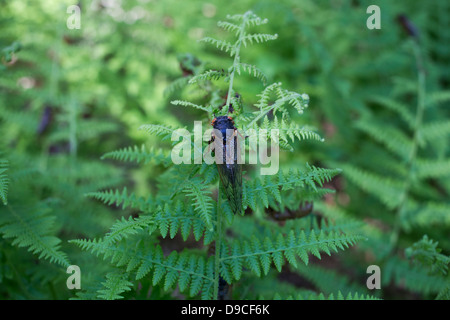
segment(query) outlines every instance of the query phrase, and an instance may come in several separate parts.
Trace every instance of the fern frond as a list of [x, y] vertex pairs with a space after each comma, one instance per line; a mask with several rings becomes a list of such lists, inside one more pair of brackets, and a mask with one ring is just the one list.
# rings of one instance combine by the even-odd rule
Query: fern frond
[[260, 204], [267, 208], [269, 204], [269, 198], [272, 197], [281, 203], [280, 191], [284, 191], [291, 190], [295, 188], [301, 189], [309, 187], [316, 191], [318, 186], [322, 187], [324, 182], [329, 181], [336, 175], [341, 172], [339, 169], [329, 169], [317, 168], [309, 165], [303, 170], [296, 170], [292, 169], [287, 172], [280, 170], [278, 175], [264, 177], [247, 182], [243, 187], [243, 201], [244, 207], [250, 206], [255, 211]]
[[246, 13], [242, 14], [231, 15], [227, 15], [227, 19], [228, 19], [240, 22], [244, 21], [247, 27], [248, 26], [255, 26], [265, 24], [268, 22], [268, 19], [263, 19], [259, 17], [251, 11], [247, 11]]
[[221, 78], [226, 77], [230, 74], [224, 70], [208, 70], [204, 72], [194, 76], [189, 80], [189, 83], [192, 84], [196, 83], [200, 81], [211, 80], [217, 80]]
[[75, 240], [69, 242], [76, 244], [85, 250], [88, 250], [99, 255], [103, 255], [104, 259], [109, 258], [113, 264], [124, 269], [128, 273], [134, 272], [136, 281], [148, 276], [154, 286], [162, 282], [166, 291], [178, 284], [181, 293], [185, 292], [190, 296], [196, 296], [201, 293], [202, 299], [211, 299], [213, 295], [214, 261], [212, 257], [207, 260], [203, 257], [185, 250], [180, 253], [173, 251], [165, 258], [162, 249], [159, 245], [154, 247], [146, 247], [133, 245], [129, 247], [123, 244], [116, 246], [106, 246], [102, 243], [97, 241]]
[[138, 130], [142, 130], [152, 135], [160, 136], [162, 141], [163, 140], [170, 140], [174, 131], [177, 130], [170, 127], [162, 125], [148, 124], [144, 125], [141, 125]]
[[417, 174], [419, 178], [435, 178], [446, 177], [450, 175], [450, 159], [438, 160], [418, 159], [416, 164], [417, 166]]
[[239, 75], [240, 75], [241, 71], [241, 68], [246, 72], [251, 75], [260, 80], [263, 84], [265, 86], [267, 82], [267, 76], [258, 68], [254, 65], [243, 63], [239, 63], [237, 64], [236, 65], [236, 70]]
[[114, 300], [123, 298], [122, 294], [127, 291], [130, 291], [133, 285], [128, 279], [128, 275], [126, 274], [116, 272], [112, 273], [107, 273], [107, 280], [101, 283], [105, 288], [98, 291], [98, 298], [108, 300]]
[[303, 277], [313, 283], [318, 290], [326, 294], [331, 294], [332, 292], [336, 292], [340, 291], [343, 295], [353, 292], [363, 292], [367, 289], [354, 283], [352, 283], [350, 279], [343, 274], [340, 274], [335, 271], [336, 270], [324, 268], [318, 265], [311, 264], [306, 267], [302, 265], [298, 266], [295, 271], [299, 273]]
[[14, 207], [7, 206], [10, 215], [2, 214], [0, 218], [0, 232], [5, 239], [13, 239], [11, 244], [20, 247], [27, 247], [29, 252], [38, 255], [39, 259], [46, 259], [53, 263], [57, 263], [67, 268], [70, 264], [65, 253], [60, 250], [60, 246], [61, 240], [52, 234], [53, 228], [55, 223], [56, 217], [49, 214], [49, 209], [41, 206], [37, 207], [32, 211], [23, 212]]
[[260, 43], [266, 42], [268, 41], [275, 40], [279, 37], [278, 36], [277, 34], [273, 35], [269, 34], [248, 34], [240, 38], [240, 42], [241, 40], [245, 47], [246, 45], [247, 47], [247, 43], [253, 44], [253, 42]]
[[134, 193], [128, 194], [127, 188], [125, 186], [121, 192], [118, 189], [114, 190], [103, 191], [87, 193], [86, 196], [99, 200], [108, 205], [114, 205], [118, 207], [122, 205], [122, 209], [129, 208], [137, 208], [141, 211], [148, 212], [152, 208], [153, 202], [151, 196], [146, 199], [141, 197], [137, 197]]
[[8, 160], [0, 159], [0, 198], [5, 206], [6, 204], [7, 206], [7, 195], [9, 183], [9, 179], [7, 174], [6, 173], [8, 170], [9, 164]]
[[22, 44], [20, 42], [16, 41], [15, 41], [8, 46], [1, 48], [0, 53], [0, 59], [1, 59], [6, 62], [11, 62], [15, 53], [19, 52], [22, 48]]
[[209, 113], [212, 113], [211, 107], [207, 108], [193, 103], [187, 101], [175, 100], [170, 102], [172, 103], [171, 104], [179, 106], [177, 105], [179, 105], [187, 107], [190, 107], [199, 109]]
[[411, 129], [413, 128], [415, 121], [415, 115], [410, 111], [406, 105], [397, 101], [396, 100], [385, 97], [376, 96], [371, 99], [373, 101], [397, 113], [408, 125]]
[[448, 90], [446, 91], [439, 91], [428, 94], [428, 99], [427, 104], [438, 104], [450, 101], [450, 91]]
[[118, 127], [117, 123], [109, 121], [105, 121], [90, 119], [85, 119], [77, 124], [77, 137], [80, 141], [92, 139], [97, 138], [101, 135], [111, 133], [117, 131]]
[[421, 129], [420, 128], [420, 133], [422, 138], [428, 141], [434, 141], [432, 140], [443, 138], [443, 139], [447, 138], [450, 134], [450, 121], [435, 121], [423, 125]]
[[230, 56], [232, 56], [234, 55], [236, 50], [234, 46], [229, 42], [228, 41], [220, 40], [210, 37], [206, 37], [204, 38], [199, 41], [204, 42], [205, 42], [213, 45], [221, 51], [230, 52]]
[[[281, 83], [275, 83], [266, 87], [258, 96], [260, 97], [259, 101], [255, 105], [259, 110], [259, 112], [254, 112], [254, 118], [247, 124], [247, 128], [254, 128], [258, 120], [266, 116], [268, 112], [273, 111], [274, 115], [277, 112], [287, 113], [287, 110], [283, 107], [287, 103], [291, 105], [296, 109], [299, 114], [302, 114], [304, 109], [308, 107], [309, 100], [309, 96], [306, 94], [300, 94], [286, 90], [281, 88]], [[277, 98], [273, 104], [269, 105], [269, 100], [272, 94], [276, 94]]]
[[388, 207], [392, 209], [399, 205], [400, 195], [404, 189], [404, 182], [395, 179], [383, 177], [374, 173], [355, 167], [352, 165], [343, 165], [342, 168], [345, 176], [346, 176], [355, 184], [365, 191], [371, 194], [377, 198]]
[[445, 203], [439, 202], [430, 201], [420, 204], [412, 200], [409, 200], [407, 208], [408, 208], [407, 213], [404, 218], [404, 223], [419, 226], [435, 226], [439, 225], [450, 226], [450, 205]]
[[448, 274], [448, 270], [450, 262], [450, 257], [447, 256], [441, 253], [441, 249], [436, 246], [438, 246], [438, 242], [428, 238], [425, 234], [422, 239], [414, 244], [410, 247], [405, 250], [405, 253], [407, 257], [416, 261], [420, 263], [424, 266], [430, 268], [432, 273], [438, 272], [444, 275]]
[[207, 228], [207, 226], [203, 218], [199, 217], [197, 213], [196, 213], [191, 205], [187, 206], [178, 201], [175, 205], [165, 204], [163, 209], [160, 208], [153, 217], [153, 219], [159, 228], [161, 236], [165, 238], [169, 235], [172, 239], [180, 231], [184, 241], [186, 241], [192, 229], [193, 234], [196, 241], [199, 241], [204, 234], [204, 244], [207, 245], [212, 241], [213, 232]]
[[[76, 137], [78, 141], [83, 141], [92, 139], [98, 137], [103, 134], [111, 133], [117, 131], [118, 127], [116, 123], [106, 121], [92, 120], [84, 120], [77, 125]], [[62, 141], [69, 141], [71, 136], [71, 131], [68, 125], [49, 135], [46, 142], [49, 144], [56, 143]]]
[[[179, 231], [185, 242], [193, 229], [194, 240], [199, 241], [202, 236], [204, 236], [204, 244], [207, 245], [213, 240], [212, 232], [206, 228], [206, 224], [194, 211], [192, 206], [186, 206], [182, 203], [178, 201], [175, 205], [165, 203], [164, 208], [158, 207], [151, 213], [134, 218], [130, 216], [127, 220], [123, 217], [115, 222], [108, 233], [100, 241], [103, 246], [107, 246], [137, 233], [147, 228], [148, 233], [151, 233], [158, 229], [163, 239], [169, 236], [172, 240]], [[85, 248], [90, 248], [90, 242], [86, 240], [79, 240], [85, 244]]]
[[225, 21], [220, 21], [216, 24], [220, 27], [229, 32], [235, 33], [235, 34], [237, 37], [240, 31], [240, 26], [237, 25], [233, 23]]
[[193, 206], [208, 228], [208, 229], [212, 230], [212, 220], [211, 213], [213, 209], [213, 201], [211, 197], [211, 192], [207, 186], [203, 185], [199, 179], [194, 178], [186, 183], [186, 185], [183, 191], [187, 193], [187, 195], [193, 199]]
[[382, 286], [387, 284], [392, 280], [398, 285], [400, 285], [414, 292], [418, 292], [427, 294], [432, 293], [437, 293], [446, 288], [448, 281], [443, 281], [443, 276], [433, 275], [429, 274], [425, 268], [417, 266], [418, 265], [412, 267], [409, 262], [396, 257], [391, 257], [385, 264], [383, 271]]
[[107, 245], [108, 245], [119, 241], [130, 236], [131, 235], [136, 234], [141, 230], [155, 223], [155, 219], [151, 216], [147, 215], [142, 215], [134, 219], [131, 215], [127, 220], [123, 217], [115, 222], [109, 231], [101, 241]]
[[257, 16], [252, 12], [249, 13], [250, 18], [247, 18], [245, 21], [246, 26], [250, 27], [251, 26], [257, 26], [268, 23], [268, 19], [263, 19]]
[[74, 239], [68, 241], [69, 243], [77, 245], [79, 247], [84, 250], [89, 251], [94, 254], [98, 256], [105, 253], [107, 249], [111, 247], [105, 243], [100, 239]]
[[0, 103], [0, 119], [3, 119], [7, 123], [12, 124], [20, 128], [24, 131], [31, 134], [35, 134], [39, 124], [39, 120], [35, 113], [32, 113], [24, 111], [12, 111], [9, 109], [4, 107]]
[[250, 241], [244, 240], [236, 240], [228, 245], [221, 259], [221, 273], [225, 280], [230, 283], [232, 282], [231, 275], [237, 280], [239, 280], [238, 276], [243, 272], [239, 270], [245, 267], [258, 276], [266, 275], [269, 271], [272, 262], [280, 273], [285, 260], [291, 264], [296, 265], [296, 259], [299, 258], [307, 265], [309, 261], [308, 255], [312, 254], [320, 259], [321, 257], [320, 252], [324, 252], [330, 256], [332, 251], [336, 252], [340, 249], [343, 250], [356, 242], [365, 238], [358, 235], [348, 235], [331, 232], [321, 232], [318, 234], [313, 230], [308, 234], [303, 231], [297, 232], [290, 230], [286, 235], [278, 234], [275, 239], [267, 237], [261, 240], [254, 236]]
[[153, 273], [152, 284], [155, 285], [164, 280], [164, 288], [167, 290], [177, 283], [181, 292], [188, 291], [189, 296], [196, 296], [202, 291], [202, 298], [212, 298], [213, 273], [214, 267], [212, 258], [206, 260], [202, 257], [191, 254], [186, 251], [179, 254], [174, 250], [167, 258], [164, 258], [161, 247], [157, 246], [156, 248], [143, 255], [141, 264], [137, 264], [134, 268], [136, 269], [136, 279], [141, 279], [146, 276], [151, 272]]
[[162, 164], [167, 167], [172, 163], [170, 155], [164, 152], [162, 149], [156, 150], [152, 148], [148, 150], [143, 144], [140, 148], [136, 145], [109, 152], [103, 155], [100, 159], [112, 159], [121, 161], [126, 162], [133, 162], [146, 164], [152, 162], [158, 164]]
[[[380, 300], [380, 299], [370, 295], [366, 295], [357, 293], [357, 292], [353, 293], [349, 293], [346, 295], [342, 294], [340, 290], [336, 295], [332, 293], [327, 296], [322, 293], [311, 293], [307, 294], [303, 293], [300, 293], [296, 295], [291, 295], [287, 296], [285, 300]], [[276, 300], [280, 300], [283, 298], [277, 293], [274, 298]]]
[[375, 140], [383, 144], [393, 153], [405, 160], [408, 158], [413, 148], [413, 144], [411, 140], [401, 131], [393, 126], [389, 126], [385, 123], [381, 124], [377, 124], [372, 121], [374, 120], [360, 120], [355, 125], [358, 129], [364, 132], [370, 136]]
[[450, 300], [450, 284], [447, 285], [447, 286], [440, 291], [436, 298], [436, 300]]
[[163, 93], [165, 97], [167, 97], [177, 92], [178, 92], [186, 86], [189, 82], [189, 80], [193, 77], [191, 76], [187, 76], [185, 77], [181, 77], [177, 79], [172, 82], [165, 88], [164, 93]]
[[278, 83], [274, 83], [266, 87], [261, 93], [257, 95], [259, 98], [258, 102], [254, 105], [261, 110], [268, 105], [271, 94], [273, 92], [278, 88], [281, 87], [281, 83], [279, 81]]
[[274, 117], [273, 121], [269, 121], [268, 117], [266, 116], [263, 121], [259, 128], [267, 130], [267, 138], [271, 140], [271, 130], [278, 130], [279, 134], [280, 145], [284, 148], [293, 151], [293, 147], [289, 144], [297, 139], [298, 141], [307, 140], [316, 140], [322, 142], [325, 140], [322, 137], [311, 129], [305, 126], [301, 126], [296, 123], [287, 121], [283, 119], [279, 120], [277, 116]]

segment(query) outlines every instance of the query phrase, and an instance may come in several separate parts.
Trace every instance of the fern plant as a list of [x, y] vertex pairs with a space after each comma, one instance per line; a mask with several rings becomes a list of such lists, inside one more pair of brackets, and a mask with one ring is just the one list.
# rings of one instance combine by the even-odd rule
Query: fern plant
[[[423, 297], [440, 298], [448, 296], [449, 275], [447, 271], [448, 257], [437, 253], [436, 245], [425, 237], [419, 241], [426, 233], [431, 237], [446, 238], [449, 226], [448, 177], [450, 173], [448, 150], [449, 123], [447, 110], [443, 107], [449, 98], [448, 90], [440, 90], [433, 81], [432, 65], [428, 61], [428, 56], [423, 50], [423, 44], [411, 30], [407, 30], [409, 36], [398, 55], [406, 58], [410, 65], [405, 75], [396, 77], [390, 92], [382, 94], [374, 94], [364, 101], [367, 107], [359, 109], [358, 118], [353, 124], [361, 136], [352, 136], [357, 141], [365, 141], [360, 149], [342, 157], [351, 157], [353, 163], [340, 159], [331, 163], [342, 167], [345, 176], [350, 183], [352, 198], [365, 198], [364, 207], [353, 202], [347, 208], [343, 207], [339, 209], [326, 206], [320, 207], [326, 217], [361, 216], [362, 211], [372, 219], [381, 220], [381, 226], [367, 224], [365, 228], [369, 241], [361, 245], [361, 249], [370, 252], [372, 263], [380, 265], [383, 275], [383, 286], [404, 288]], [[424, 262], [433, 260], [433, 266], [422, 263], [415, 263], [411, 266], [411, 258]], [[444, 240], [440, 242], [444, 248], [448, 248], [448, 241]], [[419, 247], [431, 252], [418, 254]], [[416, 73], [410, 74], [413, 66]], [[436, 89], [430, 92], [429, 87]], [[442, 272], [434, 272], [436, 268]]]
[[5, 159], [0, 159], [0, 197], [4, 205], [7, 205], [7, 194], [9, 182], [9, 179], [7, 173], [8, 168], [9, 164], [7, 160]]
[[[77, 250], [67, 244], [67, 240], [77, 236], [95, 236], [115, 220], [104, 206], [90, 202], [84, 197], [84, 193], [95, 188], [111, 187], [123, 181], [120, 173], [115, 167], [103, 164], [87, 155], [91, 152], [106, 152], [95, 140], [103, 135], [105, 145], [118, 146], [111, 135], [118, 127], [116, 121], [105, 120], [110, 110], [100, 107], [93, 110], [90, 106], [98, 97], [95, 92], [99, 87], [91, 82], [90, 88], [94, 90], [78, 96], [79, 90], [87, 82], [85, 77], [79, 78], [79, 69], [85, 65], [76, 60], [88, 51], [69, 41], [64, 29], [54, 28], [38, 31], [35, 12], [39, 12], [40, 18], [63, 25], [66, 17], [60, 15], [59, 6], [51, 6], [35, 3], [26, 8], [28, 13], [19, 17], [11, 14], [18, 11], [18, 3], [1, 3], [0, 24], [3, 30], [0, 48], [0, 145], [0, 299], [66, 299], [71, 295], [65, 284], [67, 279], [66, 269], [75, 259], [82, 267], [94, 270], [90, 275], [86, 273], [85, 282], [103, 268], [92, 264], [96, 261], [90, 257], [80, 257]], [[28, 29], [26, 33], [13, 26], [21, 25]], [[99, 73], [99, 67], [90, 70]], [[104, 137], [107, 132], [111, 138]]]
[[[154, 195], [138, 196], [126, 188], [91, 192], [88, 196], [114, 206], [119, 206], [133, 214], [118, 220], [103, 238], [71, 240], [72, 243], [109, 261], [115, 269], [105, 275], [105, 280], [78, 294], [79, 298], [99, 298], [111, 299], [147, 296], [159, 291], [168, 292], [174, 297], [179, 297], [175, 288], [185, 297], [208, 299], [221, 299], [224, 286], [237, 285], [251, 277], [270, 279], [287, 264], [294, 268], [308, 264], [311, 255], [320, 259], [321, 255], [343, 250], [364, 238], [357, 232], [361, 225], [348, 220], [333, 222], [325, 220], [320, 221], [312, 214], [309, 219], [293, 218], [280, 225], [272, 220], [269, 212], [297, 211], [302, 201], [317, 199], [332, 191], [322, 187], [341, 170], [320, 168], [307, 164], [301, 169], [283, 169], [273, 176], [258, 176], [258, 171], [249, 166], [243, 184], [242, 215], [234, 215], [226, 198], [218, 185], [218, 175], [215, 165], [199, 164], [172, 164], [169, 150], [132, 146], [105, 154], [103, 158], [131, 162], [144, 163], [153, 162], [165, 168], [163, 173], [155, 178], [158, 188]], [[236, 77], [245, 71], [264, 82], [266, 78], [258, 67], [241, 62], [241, 52], [247, 45], [274, 40], [276, 35], [254, 33], [250, 30], [269, 22], [250, 11], [240, 15], [228, 16], [226, 22], [219, 22], [218, 26], [233, 34], [237, 39], [233, 42], [206, 37], [203, 41], [213, 45], [233, 58], [233, 64], [227, 69], [206, 70], [190, 76], [189, 83], [202, 85], [224, 79], [227, 84], [226, 102], [214, 99], [203, 105], [177, 99], [173, 104], [203, 111], [205, 123], [211, 121], [213, 115], [225, 115], [232, 107], [235, 123], [244, 134], [251, 129], [255, 130], [276, 128], [280, 130], [280, 144], [289, 150], [293, 149], [292, 142], [307, 139], [323, 140], [308, 127], [302, 127], [290, 121], [292, 112], [301, 114], [308, 105], [309, 95], [285, 90], [279, 82], [264, 88], [254, 109], [247, 110], [239, 100], [234, 87]], [[163, 125], [148, 124], [140, 127], [142, 131], [169, 141], [176, 128]], [[310, 292], [306, 295], [297, 294], [294, 287], [279, 285], [271, 288], [270, 298], [283, 296], [312, 297]], [[262, 298], [261, 292], [233, 293], [232, 298]], [[184, 242], [178, 250], [171, 250], [168, 239], [175, 243]], [[334, 292], [339, 298], [342, 293]]]

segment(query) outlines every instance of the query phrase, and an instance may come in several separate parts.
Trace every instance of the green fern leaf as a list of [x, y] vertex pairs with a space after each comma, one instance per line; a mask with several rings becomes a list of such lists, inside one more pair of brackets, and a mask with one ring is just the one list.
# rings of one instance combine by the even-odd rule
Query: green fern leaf
[[47, 259], [53, 263], [57, 263], [67, 268], [70, 264], [65, 253], [60, 250], [60, 246], [61, 240], [52, 234], [53, 228], [57, 217], [49, 215], [50, 209], [43, 205], [38, 206], [32, 210], [23, 211], [9, 205], [8, 208], [10, 215], [3, 214], [0, 218], [0, 232], [5, 239], [13, 239], [12, 244], [21, 247], [27, 247], [30, 252], [37, 255], [41, 259]]
[[191, 107], [199, 109], [209, 113], [212, 113], [211, 107], [207, 108], [204, 107], [187, 101], [175, 100], [170, 102], [174, 105], [179, 105], [187, 107]]
[[230, 56], [233, 56], [235, 53], [235, 46], [234, 46], [229, 42], [222, 40], [215, 39], [210, 37], [206, 37], [200, 40], [200, 41], [208, 43], [213, 45], [217, 48], [221, 50], [221, 51], [230, 52]]
[[160, 149], [159, 150], [149, 149], [149, 150], [143, 145], [139, 148], [138, 146], [128, 147], [107, 153], [102, 156], [101, 159], [112, 159], [127, 162], [134, 162], [146, 164], [152, 162], [159, 164], [162, 164], [167, 167], [172, 163], [170, 156]]
[[114, 205], [118, 207], [122, 205], [122, 209], [129, 208], [137, 208], [142, 211], [147, 212], [152, 208], [153, 201], [151, 197], [145, 199], [141, 197], [137, 197], [134, 193], [128, 194], [127, 188], [125, 186], [121, 193], [118, 189], [114, 190], [95, 192], [87, 193], [86, 196], [94, 198], [103, 202], [108, 205]]
[[200, 81], [213, 80], [217, 80], [221, 78], [226, 77], [229, 75], [227, 71], [221, 70], [208, 70], [200, 74], [193, 76], [189, 81], [190, 84], [198, 83]]
[[106, 281], [102, 283], [105, 289], [98, 290], [98, 298], [102, 299], [111, 300], [119, 299], [123, 298], [122, 294], [127, 291], [130, 291], [133, 285], [128, 279], [128, 275], [119, 273], [108, 273]]
[[247, 43], [253, 44], [253, 42], [260, 43], [266, 42], [271, 40], [275, 40], [279, 37], [278, 36], [277, 34], [273, 35], [269, 34], [249, 34], [242, 37], [240, 39], [244, 45], [245, 46], [247, 46]]
[[[328, 249], [337, 252], [337, 248], [343, 250], [350, 245], [354, 244], [358, 241], [365, 238], [358, 235], [347, 235], [330, 232], [318, 239], [314, 231], [311, 231], [309, 235], [302, 231], [296, 235], [291, 229], [289, 236], [278, 237], [273, 242], [270, 238], [265, 237], [262, 242], [257, 238], [253, 236], [250, 241], [235, 241], [228, 245], [227, 251], [233, 253], [222, 258], [221, 261], [229, 264], [231, 269], [235, 269], [238, 266], [244, 266], [254, 272], [257, 276], [261, 276], [261, 270], [266, 276], [270, 268], [272, 262], [280, 269], [284, 262], [285, 257], [288, 262], [293, 261], [292, 257], [293, 253], [307, 264], [308, 260], [307, 255], [310, 253], [320, 258], [320, 251], [325, 251], [323, 247], [327, 248], [326, 252], [331, 253]], [[234, 270], [233, 275], [239, 275], [238, 270]], [[272, 245], [275, 241], [276, 246]], [[283, 258], [279, 255], [282, 254]]]
[[197, 179], [191, 179], [186, 185], [184, 189], [184, 193], [185, 191], [189, 197], [193, 198], [194, 202], [194, 207], [208, 228], [208, 229], [212, 230], [212, 224], [211, 213], [213, 209], [213, 202], [211, 196], [211, 191], [207, 190], [207, 186], [201, 184], [201, 181]]
[[0, 159], [0, 198], [5, 206], [6, 204], [7, 206], [7, 195], [9, 183], [9, 179], [6, 173], [8, 169], [9, 165], [8, 161], [3, 159]]

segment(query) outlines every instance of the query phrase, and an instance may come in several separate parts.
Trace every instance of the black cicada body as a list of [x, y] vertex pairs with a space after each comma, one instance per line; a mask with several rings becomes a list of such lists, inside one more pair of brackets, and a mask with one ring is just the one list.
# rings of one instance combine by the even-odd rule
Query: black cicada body
[[218, 116], [211, 123], [214, 129], [212, 138], [215, 142], [215, 147], [216, 161], [219, 174], [226, 196], [229, 201], [231, 209], [235, 214], [241, 212], [242, 208], [242, 165], [240, 161], [238, 161], [240, 154], [238, 139], [238, 133], [232, 118], [227, 116]]

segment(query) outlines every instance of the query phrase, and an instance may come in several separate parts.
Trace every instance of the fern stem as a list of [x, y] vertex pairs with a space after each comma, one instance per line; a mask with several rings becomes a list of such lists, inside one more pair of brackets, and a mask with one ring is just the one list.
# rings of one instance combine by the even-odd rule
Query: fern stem
[[[58, 28], [55, 30], [56, 36], [56, 41], [53, 47], [49, 77], [49, 99], [51, 104], [60, 107], [60, 97], [58, 91], [58, 85], [60, 77], [61, 72], [59, 64], [59, 60], [62, 49], [63, 28]], [[48, 166], [48, 162], [50, 150], [50, 144], [51, 143], [47, 142], [42, 145], [42, 155], [40, 159], [39, 166], [42, 171], [46, 171]]]
[[76, 158], [77, 154], [77, 149], [78, 145], [77, 140], [77, 114], [78, 116], [77, 107], [78, 107], [76, 102], [72, 99], [69, 103], [69, 132], [69, 137], [70, 153], [73, 161]]
[[218, 297], [219, 284], [220, 274], [220, 252], [222, 240], [222, 221], [221, 202], [220, 185], [219, 181], [218, 195], [217, 208], [216, 225], [216, 229], [215, 252], [215, 261], [214, 284], [214, 292], [213, 296], [217, 301]]
[[414, 125], [413, 142], [412, 147], [407, 164], [408, 171], [406, 179], [405, 188], [401, 196], [400, 203], [396, 212], [396, 218], [394, 226], [394, 230], [390, 237], [391, 250], [397, 245], [401, 229], [401, 225], [412, 183], [414, 179], [415, 165], [417, 155], [419, 146], [419, 142], [420, 128], [422, 125], [423, 116], [425, 107], [426, 81], [425, 72], [423, 64], [422, 56], [419, 44], [416, 41], [412, 40], [412, 44], [417, 68], [417, 103], [416, 116]]
[[245, 33], [244, 30], [245, 30], [246, 20], [249, 12], [246, 12], [243, 16], [242, 22], [240, 26], [239, 33], [239, 38], [238, 38], [234, 54], [235, 54], [234, 61], [233, 60], [232, 70], [230, 74], [229, 86], [227, 96], [227, 100], [225, 106], [226, 107], [228, 107], [231, 101], [232, 94], [233, 90], [233, 85], [235, 72], [237, 67], [240, 62], [240, 50]]

